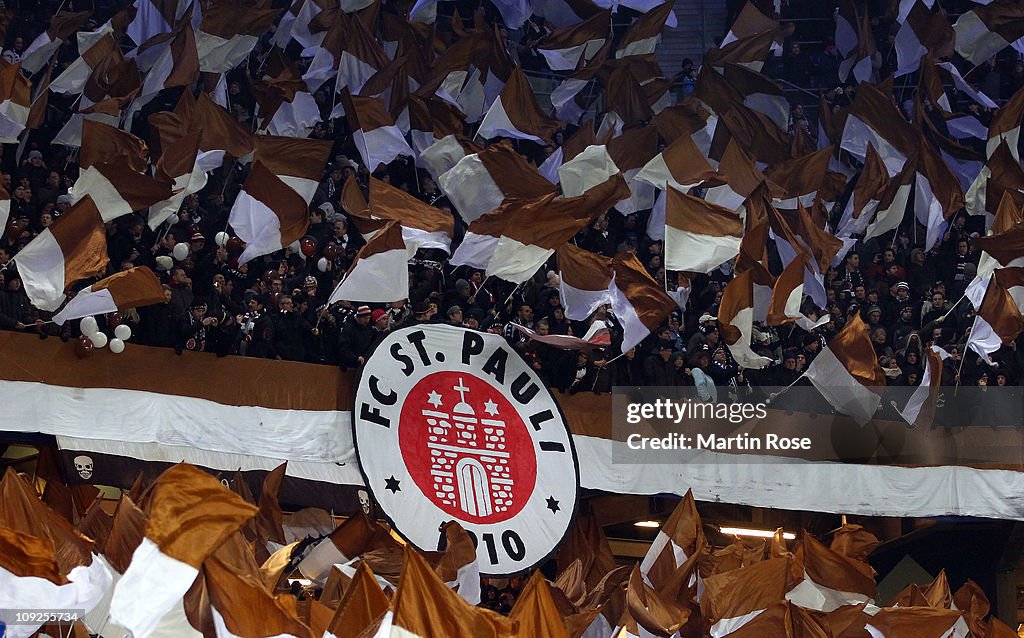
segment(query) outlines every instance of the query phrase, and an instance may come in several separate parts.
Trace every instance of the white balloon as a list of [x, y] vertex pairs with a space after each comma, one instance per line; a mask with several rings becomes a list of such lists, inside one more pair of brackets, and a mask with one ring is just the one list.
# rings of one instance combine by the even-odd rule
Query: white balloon
[[186, 243], [182, 242], [175, 245], [172, 252], [175, 259], [179, 261], [182, 261], [188, 257], [190, 246]]
[[132, 335], [132, 331], [130, 327], [126, 324], [120, 324], [114, 328], [114, 333], [117, 340], [125, 341], [129, 340]]
[[317, 263], [317, 268], [322, 272], [327, 272], [328, 261], [325, 257], [321, 257]]
[[98, 332], [98, 325], [94, 316], [88, 316], [81, 319], [79, 328], [83, 334], [90, 336]]
[[112, 353], [119, 354], [123, 352], [125, 348], [125, 344], [124, 341], [118, 338], [114, 338], [109, 340], [109, 347]]
[[96, 348], [101, 348], [105, 347], [108, 343], [108, 339], [107, 335], [102, 332], [97, 332], [88, 336]]
[[173, 226], [180, 222], [180, 217], [176, 214], [172, 214], [167, 218], [166, 222], [169, 226]]
[[297, 240], [290, 244], [289, 249], [294, 253], [301, 253], [301, 249], [300, 240]]
[[215, 234], [215, 242], [217, 246], [225, 246], [231, 237], [226, 232], [222, 231]]
[[156, 256], [156, 261], [158, 270], [164, 271], [168, 271], [172, 268], [174, 263], [172, 258], [168, 256], [164, 255]]

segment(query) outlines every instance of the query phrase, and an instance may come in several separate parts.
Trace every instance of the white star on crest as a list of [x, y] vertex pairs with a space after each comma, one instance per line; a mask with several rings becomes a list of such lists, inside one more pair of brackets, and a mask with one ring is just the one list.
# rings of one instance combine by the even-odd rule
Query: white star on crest
[[429, 394], [429, 398], [427, 402], [434, 406], [436, 408], [440, 407], [442, 403], [441, 395], [435, 391], [431, 391]]
[[494, 416], [498, 414], [498, 407], [496, 403], [492, 400], [488, 400], [484, 405], [484, 409], [487, 414]]

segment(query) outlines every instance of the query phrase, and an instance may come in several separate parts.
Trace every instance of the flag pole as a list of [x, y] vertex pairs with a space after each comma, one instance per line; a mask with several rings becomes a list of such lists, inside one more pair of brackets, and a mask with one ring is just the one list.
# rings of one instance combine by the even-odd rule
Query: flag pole
[[769, 401], [767, 402], [769, 405], [777, 398], [784, 394], [803, 378], [806, 376], [806, 372], [804, 372], [795, 379], [794, 381], [777, 393], [773, 393], [769, 395]]
[[944, 321], [946, 317], [948, 317], [953, 311], [966, 297], [966, 292], [953, 305], [948, 312], [941, 316], [938, 320], [940, 322]]

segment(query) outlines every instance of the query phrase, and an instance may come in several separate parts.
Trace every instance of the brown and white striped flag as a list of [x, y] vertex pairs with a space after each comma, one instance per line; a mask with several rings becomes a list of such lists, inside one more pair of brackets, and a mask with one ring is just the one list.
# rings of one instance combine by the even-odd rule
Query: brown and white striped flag
[[20, 63], [10, 64], [0, 61], [0, 143], [17, 143], [18, 139], [28, 122], [31, 105], [31, 82], [20, 72]]
[[160, 303], [166, 303], [161, 283], [149, 268], [141, 266], [119, 272], [79, 291], [52, 319], [56, 324], [61, 325], [66, 321], [93, 315], [105, 314]]
[[986, 226], [990, 226], [1006, 191], [1010, 190], [1024, 194], [1024, 169], [1014, 157], [1005, 138], [997, 146], [965, 195], [965, 206], [969, 215], [984, 215], [986, 219]]
[[[389, 59], [380, 44], [357, 15], [343, 11], [334, 4], [318, 14], [309, 24], [313, 29], [325, 32], [321, 42], [308, 47], [303, 53], [305, 57], [313, 57], [303, 77], [311, 92], [315, 92], [331, 79], [335, 79], [335, 90], [340, 92], [345, 87], [353, 94], [359, 93], [364, 85], [374, 74], [385, 66]], [[332, 113], [332, 117], [337, 117], [341, 113]]]
[[958, 180], [937, 150], [922, 135], [916, 160], [914, 207], [916, 219], [926, 228], [925, 250], [930, 250], [937, 244], [947, 221], [964, 206], [964, 194]]
[[948, 353], [940, 347], [932, 345], [926, 352], [926, 367], [921, 376], [919, 385], [912, 394], [905, 406], [901, 409], [897, 408], [900, 414], [907, 423], [916, 428], [930, 429], [933, 421], [937, 402], [941, 391], [943, 360], [949, 357]]
[[365, 561], [360, 561], [351, 582], [347, 587], [329, 624], [327, 630], [323, 635], [324, 638], [359, 638], [371, 635], [371, 631], [377, 627], [390, 608], [389, 599], [380, 586]]
[[50, 91], [62, 94], [77, 94], [82, 92], [94, 70], [107, 62], [108, 58], [121, 56], [117, 42], [112, 35], [106, 34], [100, 38], [71, 63], [67, 68], [48, 85]]
[[697, 510], [691, 489], [680, 499], [669, 518], [660, 529], [639, 566], [640, 572], [646, 582], [650, 583], [655, 589], [661, 589], [669, 583], [679, 568], [692, 558], [706, 553], [710, 547], [704, 534], [702, 520]]
[[757, 562], [747, 567], [726, 571], [708, 576], [703, 581], [703, 593], [700, 603], [705, 625], [714, 636], [728, 636], [738, 631], [772, 606], [783, 600], [794, 584], [791, 573], [792, 558], [774, 558]]
[[841, 148], [849, 152], [860, 161], [865, 162], [868, 144], [874, 145], [890, 175], [899, 172], [908, 159], [914, 155], [918, 148], [918, 140], [915, 133], [893, 104], [890, 96], [880, 89], [867, 83], [860, 83], [853, 102], [849, 109], [842, 132]]
[[243, 577], [214, 555], [204, 562], [202, 571], [208, 596], [214, 626], [218, 636], [237, 638], [261, 638], [268, 636], [283, 638], [313, 638], [312, 631], [297, 618], [294, 598], [287, 594], [272, 595], [259, 582]]
[[329, 301], [333, 303], [340, 300], [371, 303], [389, 303], [407, 298], [409, 281], [408, 268], [408, 260], [415, 252], [417, 244], [407, 245], [400, 222], [390, 221], [380, 230], [362, 247], [340, 283], [331, 294]]
[[876, 594], [875, 572], [868, 563], [831, 549], [805, 532], [801, 545], [795, 553], [793, 575], [801, 580], [786, 595], [787, 600], [807, 609], [830, 612], [842, 606], [870, 602]]
[[609, 39], [611, 31], [611, 10], [605, 10], [579, 23], [554, 30], [542, 39], [537, 45], [537, 50], [545, 59], [550, 69], [554, 71], [569, 71], [578, 69], [590, 61]]
[[377, 98], [352, 95], [346, 89], [341, 91], [341, 102], [344, 106], [347, 124], [365, 165], [371, 173], [380, 165], [389, 163], [399, 156], [416, 156], [382, 101]]
[[737, 255], [743, 235], [743, 220], [731, 210], [671, 188], [667, 189], [665, 243], [665, 265], [667, 270], [708, 273]]
[[1020, 267], [1010, 267], [995, 270], [993, 274], [983, 279], [975, 279], [968, 287], [965, 294], [977, 311], [967, 344], [987, 362], [991, 361], [990, 355], [1011, 342], [1024, 330], [1024, 319], [1015, 298], [1010, 292], [1010, 288], [1019, 288], [1024, 270]]
[[256, 257], [282, 249], [304, 236], [309, 224], [308, 206], [314, 194], [331, 150], [331, 141], [269, 136], [258, 136], [256, 140], [253, 167], [230, 212], [229, 223], [247, 246], [239, 258], [239, 263], [244, 263]]
[[102, 274], [108, 264], [106, 234], [102, 217], [91, 197], [85, 197], [71, 208], [49, 228], [45, 229], [14, 257], [25, 291], [34, 306], [45, 311], [55, 311], [65, 299], [64, 291], [77, 281]]
[[958, 48], [961, 40], [954, 31], [944, 10], [932, 2], [925, 0], [914, 0], [901, 3], [901, 17], [905, 6], [911, 6], [903, 18], [899, 19], [900, 25], [894, 44], [897, 56], [897, 65], [896, 76], [901, 76], [918, 70], [921, 60], [925, 55], [935, 59], [949, 59], [953, 54], [955, 39]]
[[50, 17], [50, 22], [46, 30], [30, 43], [21, 55], [21, 66], [30, 74], [34, 74], [40, 70], [58, 50], [63, 43], [85, 22], [92, 12], [88, 11], [72, 12], [62, 11]]
[[1019, 148], [1021, 123], [1024, 119], [1024, 86], [1015, 92], [1011, 98], [993, 113], [988, 131], [988, 140], [986, 146], [986, 154], [991, 157], [1001, 141], [1005, 139], [1008, 145], [1009, 149], [1015, 160], [1020, 161]]
[[85, 120], [83, 124], [81, 163], [82, 172], [69, 192], [73, 205], [86, 196], [90, 196], [102, 213], [104, 221], [109, 221], [169, 199], [172, 195], [171, 182], [147, 176], [144, 172], [148, 165], [148, 153], [145, 143], [137, 137], [100, 122]]
[[245, 502], [210, 475], [190, 465], [181, 463], [165, 471], [153, 485], [147, 504], [148, 520], [144, 536], [123, 576], [115, 587], [110, 607], [110, 620], [124, 627], [140, 638], [149, 636], [165, 614], [178, 604], [199, 575], [199, 567], [224, 541], [255, 515], [257, 508]]
[[629, 28], [618, 44], [615, 55], [616, 58], [640, 55], [648, 55], [654, 53], [661, 39], [661, 33], [665, 27], [666, 22], [673, 13], [674, 0], [670, 0], [640, 16]]
[[849, 415], [862, 424], [870, 420], [880, 404], [880, 396], [885, 386], [885, 377], [878, 363], [873, 346], [864, 323], [856, 314], [815, 358], [804, 374], [821, 393], [827, 401], [841, 413]]
[[837, 236], [842, 237], [850, 237], [864, 233], [878, 208], [883, 194], [890, 180], [887, 170], [873, 144], [868, 144], [865, 162], [854, 186], [853, 193], [849, 200], [838, 225]]
[[319, 582], [325, 581], [333, 565], [344, 563], [373, 550], [395, 548], [399, 546], [388, 530], [360, 512], [344, 521], [326, 538], [320, 541], [306, 557], [298, 565], [299, 572], [306, 578]]
[[689, 135], [682, 135], [645, 165], [635, 178], [665, 191], [669, 186], [684, 193], [699, 185], [704, 187], [719, 186], [723, 183], [716, 178], [715, 170]]
[[394, 220], [400, 222], [403, 236], [408, 244], [423, 248], [436, 248], [451, 253], [451, 241], [454, 234], [454, 219], [451, 214], [429, 205], [407, 193], [371, 176], [370, 181], [369, 213], [373, 217], [385, 220]]
[[389, 627], [390, 633], [377, 633], [381, 636], [401, 636], [405, 638], [446, 638], [452, 636], [473, 636], [479, 638], [510, 638], [515, 634], [515, 625], [511, 620], [483, 608], [469, 605], [443, 583], [420, 554], [406, 545], [405, 559], [396, 593], [392, 601], [392, 611], [386, 615], [381, 628]]
[[478, 152], [466, 154], [446, 171], [438, 177], [438, 185], [448, 197], [464, 221], [469, 224], [483, 215], [496, 209], [507, 199], [532, 199], [555, 192], [557, 188], [537, 172], [506, 140]]
[[[178, 211], [186, 197], [201, 190], [207, 184], [207, 175], [197, 163], [199, 155], [200, 134], [196, 132], [188, 135], [172, 144], [164, 142], [159, 145], [164, 150], [155, 164], [154, 173], [157, 179], [171, 185], [171, 196], [167, 199], [150, 206], [148, 214], [148, 226], [153, 230]], [[159, 128], [156, 134], [161, 135]]]
[[667, 319], [670, 313], [677, 309], [677, 304], [651, 276], [634, 253], [619, 253], [613, 260], [614, 279], [610, 288], [612, 312], [619, 321], [623, 330], [623, 339], [620, 352], [626, 352], [636, 346]]
[[550, 143], [552, 134], [563, 126], [559, 120], [546, 116], [540, 108], [529, 82], [521, 68], [517, 66], [484, 116], [477, 133], [482, 138], [506, 137], [529, 140], [542, 143]]
[[507, 200], [494, 211], [483, 215], [471, 223], [462, 242], [450, 260], [453, 265], [464, 265], [485, 269], [488, 276], [494, 276], [516, 283], [521, 283], [532, 277], [556, 250], [627, 194], [628, 190], [621, 175], [615, 174], [600, 184], [589, 189], [579, 196], [570, 198], [557, 198], [553, 192], [528, 200]]
[[865, 625], [868, 634], [880, 638], [898, 638], [905, 635], [911, 635], [922, 638], [941, 638], [945, 636], [968, 636], [968, 629], [961, 613], [957, 610], [919, 607], [886, 607], [878, 611]]
[[561, 283], [559, 290], [561, 302], [565, 310], [565, 316], [574, 321], [583, 321], [590, 317], [598, 308], [611, 302], [610, 286], [612, 282], [613, 272], [611, 259], [580, 248], [568, 242], [556, 251]]
[[200, 24], [195, 34], [201, 72], [226, 73], [244, 60], [258, 42], [258, 38], [268, 30], [282, 13], [281, 9], [255, 6], [236, 0], [221, 0], [215, 4], [204, 7]]
[[977, 66], [985, 62], [1007, 47], [1016, 44], [1024, 37], [1024, 8], [1012, 3], [993, 3], [972, 7], [967, 11], [960, 15], [953, 27], [956, 38], [956, 51], [966, 60]]
[[191, 134], [199, 134], [199, 153], [195, 165], [204, 172], [211, 171], [222, 166], [225, 156], [241, 159], [253, 151], [255, 139], [251, 132], [246, 129], [227, 111], [215, 103], [203, 92], [197, 98], [189, 91], [184, 91], [173, 112], [158, 112], [149, 117], [149, 125], [159, 132], [154, 143], [155, 156], [161, 156], [165, 147], [176, 143]]
[[129, 113], [134, 114], [165, 89], [180, 86], [189, 87], [199, 79], [200, 65], [194, 30], [187, 20], [183, 19], [169, 35], [156, 36], [152, 54], [157, 58], [147, 73], [138, 97], [129, 106]]
[[751, 269], [738, 274], [726, 285], [717, 314], [722, 337], [734, 359], [741, 367], [751, 369], [760, 369], [772, 362], [771, 358], [758, 355], [751, 349], [751, 342], [755, 309], [755, 300], [753, 284], [754, 273]]
[[776, 281], [772, 290], [771, 299], [766, 318], [768, 325], [775, 326], [793, 322], [805, 330], [809, 331], [829, 321], [829, 316], [825, 315], [816, 322], [812, 321], [802, 313], [801, 308], [803, 300], [806, 271], [810, 259], [806, 252], [801, 251], [784, 269]]

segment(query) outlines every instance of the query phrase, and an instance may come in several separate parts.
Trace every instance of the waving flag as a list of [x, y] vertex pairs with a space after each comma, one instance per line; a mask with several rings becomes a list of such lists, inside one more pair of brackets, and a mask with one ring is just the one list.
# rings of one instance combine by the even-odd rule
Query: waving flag
[[55, 311], [65, 299], [64, 291], [77, 281], [103, 273], [108, 263], [106, 233], [102, 216], [91, 198], [86, 196], [63, 215], [50, 227], [45, 229], [17, 254], [15, 259], [26, 293], [34, 306], [45, 311]]
[[926, 353], [927, 364], [917, 387], [904, 407], [899, 412], [905, 421], [913, 427], [923, 428], [927, 429], [931, 427], [937, 402], [941, 389], [943, 362], [950, 355], [940, 347], [932, 345]]
[[545, 36], [537, 46], [537, 50], [545, 59], [549, 67], [554, 71], [576, 70], [591, 59], [604, 45], [610, 34], [611, 20], [611, 11], [603, 11], [578, 24], [558, 29]]
[[199, 574], [199, 567], [227, 538], [256, 514], [257, 508], [243, 501], [213, 477], [183, 462], [164, 472], [153, 485], [147, 509], [149, 516], [144, 536], [123, 576], [115, 588], [110, 611], [111, 620], [131, 631], [137, 638], [148, 638], [160, 620], [188, 590]]
[[245, 60], [257, 43], [260, 36], [264, 34], [282, 13], [281, 9], [255, 7], [236, 0], [221, 0], [203, 8], [201, 21], [195, 35], [201, 72], [226, 73]]
[[502, 141], [476, 153], [466, 154], [438, 178], [438, 184], [449, 198], [464, 221], [469, 224], [483, 215], [496, 209], [507, 199], [532, 199], [555, 192], [556, 187], [543, 177], [518, 153], [513, 150], [509, 142]]
[[21, 64], [9, 64], [0, 61], [0, 143], [17, 143], [20, 135], [28, 123], [31, 104], [31, 82], [20, 73]]
[[332, 293], [329, 301], [347, 300], [359, 302], [373, 302], [388, 303], [408, 298], [409, 287], [408, 261], [416, 249], [416, 244], [408, 245], [403, 237], [403, 230], [400, 222], [392, 221], [379, 231], [362, 247], [339, 285]]
[[401, 155], [412, 157], [416, 155], [380, 99], [349, 94], [347, 90], [342, 90], [341, 102], [345, 107], [346, 120], [360, 154], [367, 169], [373, 173], [379, 165], [389, 163]]
[[525, 75], [520, 68], [516, 67], [495, 101], [488, 110], [480, 124], [477, 135], [486, 139], [502, 136], [539, 142], [550, 143], [551, 135], [563, 125], [558, 120], [547, 117], [538, 106], [535, 96]]
[[62, 11], [50, 17], [50, 22], [46, 30], [30, 43], [21, 55], [21, 67], [31, 74], [38, 72], [58, 50], [61, 46], [86, 20], [91, 15], [91, 11], [71, 12]]
[[626, 194], [627, 189], [623, 178], [617, 174], [574, 198], [556, 198], [553, 193], [529, 200], [508, 200], [493, 212], [483, 215], [470, 224], [463, 242], [456, 250], [450, 261], [452, 265], [466, 265], [485, 269], [488, 275], [498, 277], [519, 284], [532, 277], [554, 252]]
[[370, 190], [369, 213], [373, 217], [385, 220], [395, 220], [401, 224], [401, 232], [408, 245], [420, 248], [436, 248], [451, 253], [451, 241], [454, 234], [454, 218], [451, 214], [429, 205], [403, 191], [371, 176], [370, 181]]
[[661, 38], [661, 33], [665, 27], [668, 20], [674, 17], [673, 10], [674, 0], [662, 4], [639, 17], [630, 27], [618, 44], [615, 55], [616, 58], [639, 55], [648, 55], [654, 53]]
[[821, 351], [808, 367], [805, 375], [833, 407], [840, 412], [851, 416], [863, 425], [870, 419], [881, 403], [880, 392], [885, 386], [885, 379], [878, 362], [865, 325], [856, 314], [831, 341]]
[[670, 188], [667, 192], [665, 246], [665, 265], [668, 270], [707, 273], [738, 254], [743, 234], [743, 222], [737, 214], [730, 210]]
[[252, 169], [230, 212], [229, 223], [247, 246], [239, 258], [239, 263], [244, 263], [256, 257], [282, 249], [305, 235], [309, 223], [308, 206], [313, 196], [330, 152], [331, 142], [269, 136], [260, 136], [257, 140]]
[[160, 282], [149, 268], [143, 266], [122, 271], [89, 286], [82, 290], [58, 313], [53, 316], [53, 322], [61, 326], [66, 321], [93, 315], [105, 314], [158, 303], [165, 303], [166, 299]]
[[965, 59], [975, 65], [980, 65], [1007, 47], [1018, 43], [1024, 36], [1024, 9], [1017, 5], [1009, 3], [993, 3], [972, 7], [961, 15], [953, 26], [956, 36], [956, 51]]
[[742, 368], [760, 369], [772, 362], [771, 358], [755, 354], [751, 348], [755, 301], [753, 285], [753, 270], [746, 270], [738, 275], [726, 285], [718, 312], [718, 318], [722, 337], [734, 359]]

